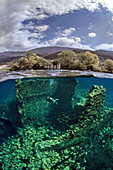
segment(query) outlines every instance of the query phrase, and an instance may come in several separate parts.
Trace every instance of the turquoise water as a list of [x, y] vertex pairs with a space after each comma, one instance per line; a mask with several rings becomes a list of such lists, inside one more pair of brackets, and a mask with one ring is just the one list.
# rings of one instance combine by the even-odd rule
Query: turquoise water
[[[94, 84], [101, 86], [101, 85], [107, 89], [106, 103], [107, 101], [108, 105], [113, 106], [113, 92], [112, 94], [113, 88], [113, 80], [108, 78], [94, 78], [90, 77], [92, 78], [82, 77], [78, 77], [77, 79], [79, 82], [78, 86], [77, 84], [77, 89], [81, 90], [82, 92], [82, 90], [87, 91], [93, 86], [91, 85], [96, 85]], [[0, 104], [5, 103], [12, 100], [16, 98], [15, 89], [15, 80], [6, 80], [8, 81], [1, 82], [0, 85]], [[27, 80], [26, 78], [25, 80]]]
[[53, 169], [71, 170], [79, 169], [93, 170], [97, 169], [101, 170], [109, 170], [113, 169], [113, 97], [113, 79], [105, 78], [83, 77], [70, 77], [66, 78], [41, 78], [16, 80], [8, 80], [0, 83], [0, 140], [1, 144], [0, 151], [0, 169], [27, 169], [42, 169], [46, 170]]
[[89, 91], [87, 90], [91, 89], [92, 85], [104, 86], [102, 87], [106, 88], [106, 102], [109, 107], [113, 107], [113, 92], [112, 94], [113, 88], [113, 79], [105, 78], [90, 78], [80, 77], [78, 78], [79, 82], [78, 87], [79, 90], [82, 89], [85, 91]]

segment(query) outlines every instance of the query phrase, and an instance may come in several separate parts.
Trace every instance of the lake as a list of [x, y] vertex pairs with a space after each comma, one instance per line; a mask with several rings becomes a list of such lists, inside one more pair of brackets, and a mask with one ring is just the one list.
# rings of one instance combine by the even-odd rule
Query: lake
[[104, 170], [113, 169], [113, 92], [113, 83], [112, 74], [97, 73], [91, 72], [79, 72], [69, 71], [71, 72], [63, 71], [47, 71], [49, 72], [42, 71], [38, 72], [27, 71], [19, 73], [21, 72], [6, 73], [6, 77], [1, 73], [0, 92], [0, 152], [0, 169], [42, 169], [46, 170], [57, 169], [73, 170], [77, 169], [84, 170], [96, 170], [94, 169]]

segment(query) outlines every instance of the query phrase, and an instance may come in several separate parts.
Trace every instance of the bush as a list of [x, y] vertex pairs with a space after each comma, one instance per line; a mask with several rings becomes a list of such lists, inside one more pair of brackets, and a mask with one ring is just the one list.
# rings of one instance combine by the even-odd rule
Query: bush
[[74, 63], [77, 59], [77, 54], [74, 52], [70, 50], [65, 50], [61, 51], [58, 55], [58, 60], [61, 65], [61, 68], [66, 69], [72, 69], [72, 67]]
[[99, 63], [99, 59], [97, 55], [96, 54], [92, 54], [92, 53], [88, 51], [84, 52], [86, 53], [78, 54], [79, 65], [79, 69], [84, 70], [93, 70], [94, 71], [99, 70], [99, 66], [98, 68]]
[[86, 51], [85, 53], [77, 54], [75, 52], [68, 50], [64, 50], [58, 54], [59, 61], [61, 65], [62, 68], [65, 69], [72, 69], [87, 70], [100, 71], [98, 64], [99, 66], [99, 59], [97, 55], [95, 54], [90, 53], [92, 52]]
[[16, 62], [12, 67], [11, 70], [25, 70], [29, 69], [27, 70], [32, 69], [39, 69], [44, 68], [42, 69], [46, 68], [46, 67], [48, 63], [49, 62], [45, 59], [36, 55], [36, 54], [30, 52], [26, 52], [27, 55], [24, 57], [22, 57], [18, 60]]
[[49, 62], [45, 59], [41, 57], [39, 57], [33, 67], [33, 69], [42, 69], [47, 67], [48, 63]]
[[108, 58], [105, 62], [104, 67], [105, 71], [112, 73], [113, 73], [113, 60], [109, 59]]

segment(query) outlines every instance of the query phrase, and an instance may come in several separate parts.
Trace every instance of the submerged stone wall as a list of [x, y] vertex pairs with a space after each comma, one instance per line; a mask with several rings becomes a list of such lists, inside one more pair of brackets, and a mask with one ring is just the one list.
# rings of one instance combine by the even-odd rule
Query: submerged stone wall
[[50, 81], [47, 79], [41, 79], [36, 80], [24, 80], [26, 81], [17, 80], [15, 81], [16, 89], [16, 97], [18, 101], [18, 104], [19, 112], [22, 116], [22, 123], [25, 124], [36, 124], [37, 121], [39, 121], [39, 119], [43, 119], [43, 116], [46, 116], [49, 111], [51, 107], [51, 103], [46, 101], [48, 100], [45, 98], [49, 95], [53, 95], [57, 86], [57, 82], [53, 83], [51, 89], [50, 86]]
[[39, 121], [43, 123], [47, 116], [59, 115], [60, 113], [73, 110], [72, 109], [72, 97], [75, 92], [75, 88], [77, 84], [77, 82], [75, 78], [62, 78], [48, 79], [44, 78], [46, 79], [32, 79], [21, 81], [23, 80], [17, 80], [15, 81], [16, 93], [16, 97], [18, 101], [18, 108], [19, 112], [22, 116], [22, 124], [31, 124], [36, 125], [40, 122]]
[[103, 128], [101, 125], [102, 124], [104, 124], [105, 127], [105, 121], [108, 120], [103, 118], [106, 116], [106, 119], [108, 115], [103, 111], [102, 113], [102, 110], [104, 106], [106, 93], [106, 89], [101, 86], [94, 85], [89, 92], [88, 97], [87, 95], [87, 100], [84, 107], [84, 110], [79, 114], [78, 121], [74, 124], [70, 126], [70, 129], [68, 129], [66, 134], [61, 137], [65, 139], [59, 146], [59, 148], [57, 145], [57, 149], [62, 149], [76, 145], [81, 143], [85, 141], [85, 140], [88, 142], [87, 140], [91, 140], [95, 139], [93, 138], [94, 136], [97, 132], [98, 131]]
[[87, 100], [85, 104], [85, 111], [88, 112], [92, 112], [90, 111], [96, 112], [100, 112], [102, 111], [105, 100], [106, 93], [106, 89], [101, 86], [93, 85], [90, 91], [89, 92], [88, 97], [87, 95]]
[[106, 93], [106, 89], [101, 86], [93, 85], [87, 97], [87, 99], [84, 107], [84, 111], [80, 114], [79, 119], [78, 121], [80, 126], [85, 127], [86, 125], [86, 127], [90, 126], [91, 128], [91, 125], [96, 125], [95, 121], [96, 122], [100, 122], [102, 118], [102, 114], [101, 113], [103, 109], [105, 101]]

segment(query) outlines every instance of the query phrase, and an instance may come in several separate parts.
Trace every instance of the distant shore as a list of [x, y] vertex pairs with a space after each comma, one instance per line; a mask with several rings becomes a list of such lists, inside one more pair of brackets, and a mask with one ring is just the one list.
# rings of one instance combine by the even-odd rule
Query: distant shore
[[7, 65], [3, 65], [5, 64], [1, 65], [0, 64], [0, 69], [3, 69], [9, 66]]
[[[25, 53], [25, 56], [21, 57], [20, 56], [18, 60], [16, 55], [15, 59], [10, 56], [10, 57], [5, 56], [4, 58], [4, 62], [0, 62], [0, 72], [1, 74], [6, 72], [17, 71], [33, 71], [44, 70], [42, 71], [52, 70], [58, 72], [56, 71], [66, 70], [70, 72], [72, 70], [76, 71], [77, 70], [85, 72], [86, 71], [91, 71], [103, 73], [113, 73], [113, 60], [109, 59], [108, 59], [103, 62], [99, 60], [99, 56], [90, 52], [91, 51], [87, 51], [84, 53], [77, 53], [77, 55], [74, 51], [68, 50], [64, 50], [57, 54], [57, 59], [55, 60], [46, 59], [43, 57], [38, 56], [37, 54], [30, 52], [29, 51]], [[9, 61], [7, 61], [8, 58], [12, 59]], [[2, 58], [1, 56], [0, 58]]]
[[0, 64], [0, 72], [3, 72], [10, 71], [10, 65], [6, 64], [2, 64], [1, 66]]

